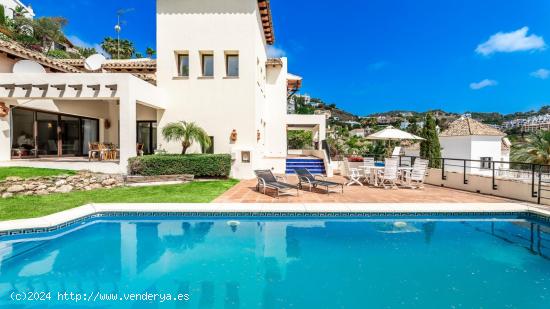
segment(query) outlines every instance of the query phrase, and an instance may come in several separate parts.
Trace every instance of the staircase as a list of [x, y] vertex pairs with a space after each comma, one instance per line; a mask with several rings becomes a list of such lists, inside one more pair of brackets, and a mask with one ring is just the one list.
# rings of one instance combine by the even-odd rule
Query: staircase
[[324, 163], [322, 159], [314, 158], [286, 158], [286, 174], [296, 174], [294, 169], [303, 168], [307, 169], [311, 173], [315, 175], [326, 174]]

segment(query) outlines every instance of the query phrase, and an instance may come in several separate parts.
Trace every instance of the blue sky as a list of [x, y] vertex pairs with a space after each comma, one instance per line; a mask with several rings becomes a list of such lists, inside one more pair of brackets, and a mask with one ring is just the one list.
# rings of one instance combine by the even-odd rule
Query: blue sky
[[[505, 113], [535, 109], [550, 102], [550, 17], [550, 2], [545, 0], [516, 1], [512, 0], [356, 0], [352, 1], [286, 0], [272, 0], [276, 40], [272, 54], [288, 56], [291, 72], [305, 77], [303, 91], [361, 115], [374, 112], [401, 109], [422, 111], [437, 108], [458, 112], [471, 111], [496, 111]], [[71, 21], [65, 32], [74, 40], [93, 45], [101, 41], [104, 36], [113, 35], [117, 8], [133, 8], [124, 16], [123, 37], [133, 40], [140, 51], [155, 44], [155, 2], [151, 0], [40, 0], [32, 4], [38, 15], [63, 15]]]

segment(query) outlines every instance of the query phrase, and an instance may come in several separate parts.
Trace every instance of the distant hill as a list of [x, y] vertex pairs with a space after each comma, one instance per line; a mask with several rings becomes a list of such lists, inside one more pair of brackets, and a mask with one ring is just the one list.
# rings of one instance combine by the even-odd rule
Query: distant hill
[[[507, 114], [503, 114], [496, 112], [477, 112], [469, 111], [465, 113], [471, 114], [471, 117], [480, 121], [487, 124], [501, 125], [503, 122], [515, 119], [522, 118], [526, 118], [539, 115], [550, 114], [550, 106], [543, 106], [537, 111], [533, 110], [528, 112], [519, 112]], [[374, 113], [367, 116], [367, 117], [390, 116], [400, 116], [409, 113], [415, 116], [423, 117], [428, 112], [432, 112], [438, 117], [457, 117], [461, 115], [461, 114], [443, 111], [444, 110], [434, 110], [423, 112], [410, 111], [402, 110], [395, 110], [381, 113]]]
[[342, 110], [338, 108], [333, 108], [335, 109], [331, 109], [331, 113], [332, 117], [337, 117], [341, 120], [339, 121], [356, 121], [358, 118], [359, 117], [355, 115], [346, 111]]
[[[339, 122], [348, 121], [356, 121], [362, 118], [377, 117], [383, 116], [392, 118], [396, 120], [402, 119], [403, 120], [408, 119], [411, 117], [424, 118], [428, 112], [430, 112], [435, 115], [438, 120], [440, 127], [444, 128], [451, 122], [461, 116], [461, 113], [448, 112], [440, 109], [430, 110], [423, 112], [404, 110], [392, 110], [385, 112], [372, 113], [361, 117], [339, 108], [334, 104], [326, 104], [321, 99], [313, 98], [310, 101], [322, 104], [316, 109], [329, 110], [333, 118], [338, 116]], [[471, 117], [484, 123], [495, 125], [502, 125], [505, 121], [547, 114], [550, 114], [550, 105], [541, 107], [538, 111], [533, 110], [528, 112], [519, 112], [507, 114], [503, 114], [498, 112], [482, 112], [468, 111], [467, 114], [471, 114]]]

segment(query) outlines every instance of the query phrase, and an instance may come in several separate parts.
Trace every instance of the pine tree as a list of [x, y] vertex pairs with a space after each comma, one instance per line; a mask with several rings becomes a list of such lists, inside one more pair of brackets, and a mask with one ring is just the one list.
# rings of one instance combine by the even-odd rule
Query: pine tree
[[425, 125], [422, 131], [422, 137], [426, 139], [421, 142], [420, 151], [420, 155], [421, 157], [429, 160], [429, 166], [433, 168], [438, 168], [441, 166], [441, 162], [437, 158], [441, 158], [441, 150], [436, 126], [436, 120], [431, 113], [427, 113], [426, 118]]

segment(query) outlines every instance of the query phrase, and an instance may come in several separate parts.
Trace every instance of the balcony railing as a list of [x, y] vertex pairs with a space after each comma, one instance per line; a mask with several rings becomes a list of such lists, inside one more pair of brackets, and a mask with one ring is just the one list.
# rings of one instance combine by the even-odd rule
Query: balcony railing
[[[430, 168], [430, 179], [435, 180], [435, 174], [439, 173], [440, 178], [437, 184], [442, 186], [455, 187], [458, 189], [463, 189], [467, 188], [472, 191], [481, 191], [467, 186], [472, 184], [469, 182], [473, 177], [490, 179], [490, 187], [493, 192], [485, 192], [496, 196], [511, 197], [505, 192], [499, 192], [499, 183], [503, 181], [515, 182], [519, 186], [529, 186], [529, 194], [525, 198], [516, 196], [510, 198], [543, 204], [550, 204], [550, 165], [537, 164], [511, 161], [495, 161], [477, 160], [454, 158], [436, 158], [439, 162], [439, 169]], [[417, 156], [399, 156], [400, 166], [413, 165]], [[364, 155], [367, 157], [375, 157], [375, 160], [383, 161], [385, 157], [378, 155]], [[453, 180], [456, 182], [451, 183], [448, 178], [450, 173], [456, 174]], [[461, 175], [461, 185], [457, 185], [456, 180], [457, 175]], [[511, 184], [507, 182], [508, 187]]]

